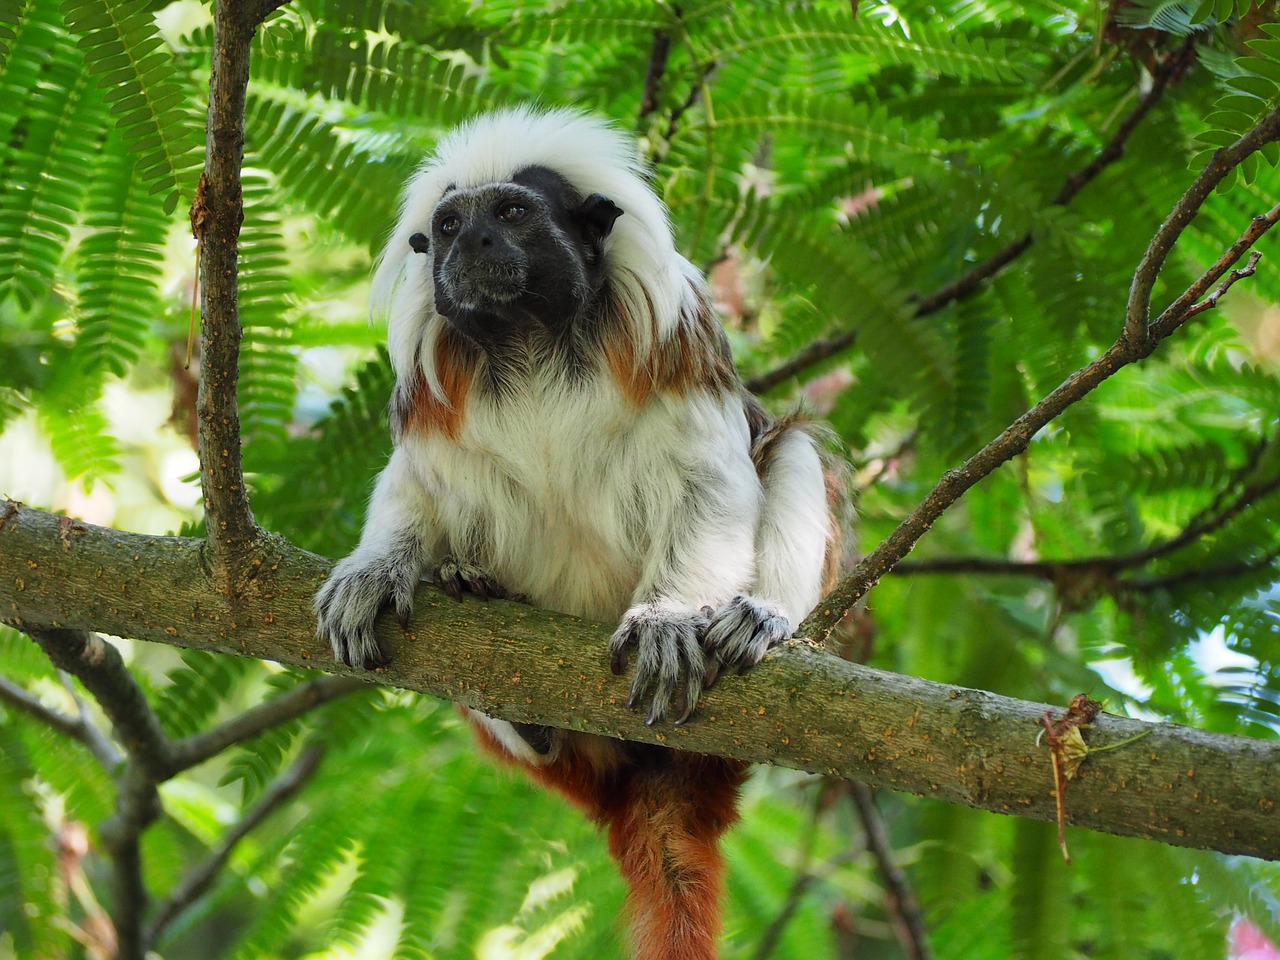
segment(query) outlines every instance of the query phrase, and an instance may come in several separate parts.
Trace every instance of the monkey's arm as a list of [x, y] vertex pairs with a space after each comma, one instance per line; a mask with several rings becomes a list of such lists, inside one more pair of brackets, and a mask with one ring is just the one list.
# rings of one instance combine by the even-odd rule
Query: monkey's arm
[[764, 499], [755, 540], [755, 579], [751, 595], [737, 595], [713, 614], [704, 647], [708, 657], [707, 686], [713, 684], [722, 667], [744, 672], [759, 662], [770, 647], [790, 637], [796, 625], [814, 608], [824, 593], [824, 579], [830, 569], [834, 573], [834, 551], [839, 547], [831, 507], [827, 501], [823, 463], [810, 436], [802, 427], [788, 424], [756, 452]]
[[409, 456], [402, 447], [397, 447], [378, 479], [371, 501], [359, 544], [353, 552], [337, 564], [314, 600], [319, 636], [330, 643], [336, 658], [352, 666], [375, 667], [387, 661], [375, 638], [373, 624], [382, 607], [390, 602], [402, 624], [410, 615], [414, 588], [436, 554], [440, 537], [435, 505], [414, 473]]
[[610, 644], [612, 672], [620, 674], [633, 650], [637, 667], [628, 702], [634, 704], [644, 697], [652, 696], [647, 722], [653, 724], [673, 710], [678, 723], [690, 717], [703, 688], [707, 662], [701, 644], [714, 609], [750, 587], [754, 574], [753, 543], [761, 505], [760, 488], [746, 448], [745, 426], [708, 415], [708, 407], [693, 404], [669, 425], [673, 435], [697, 439], [697, 443], [675, 444], [680, 451], [678, 464], [655, 467], [648, 475], [664, 482], [650, 520], [649, 543], [638, 585]]

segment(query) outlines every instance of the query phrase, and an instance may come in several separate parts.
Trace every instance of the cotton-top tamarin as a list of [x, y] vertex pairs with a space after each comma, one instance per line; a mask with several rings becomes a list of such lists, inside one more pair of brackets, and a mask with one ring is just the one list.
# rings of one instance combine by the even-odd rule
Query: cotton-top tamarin
[[[648, 723], [688, 721], [703, 690], [724, 670], [752, 667], [816, 605], [833, 570], [837, 539], [815, 441], [797, 420], [772, 420], [741, 385], [701, 274], [676, 251], [665, 209], [648, 185], [633, 141], [606, 123], [575, 111], [515, 109], [481, 117], [451, 132], [406, 186], [402, 211], [373, 280], [375, 308], [389, 311], [389, 350], [397, 379], [390, 414], [395, 449], [376, 483], [359, 546], [337, 565], [315, 599], [320, 633], [342, 662], [370, 667], [385, 662], [372, 626], [384, 605], [407, 619], [414, 589], [425, 574], [451, 592], [518, 597], [540, 607], [618, 624], [610, 645], [610, 669], [619, 674], [635, 663], [629, 702], [646, 707]], [[745, 763], [551, 728], [510, 723], [470, 711], [482, 743], [562, 793], [608, 830], [609, 847], [628, 883], [633, 950], [639, 960], [714, 960], [723, 869], [717, 839], [733, 822]]]

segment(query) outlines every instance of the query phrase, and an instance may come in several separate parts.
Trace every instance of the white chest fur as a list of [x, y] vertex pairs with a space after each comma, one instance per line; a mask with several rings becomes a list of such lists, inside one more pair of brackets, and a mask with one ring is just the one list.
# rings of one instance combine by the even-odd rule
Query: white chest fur
[[[670, 398], [655, 394], [641, 407], [627, 401], [606, 378], [575, 384], [543, 384], [534, 378], [507, 397], [470, 396], [461, 432], [455, 442], [437, 434], [407, 437], [404, 444], [418, 478], [436, 508], [444, 539], [438, 550], [482, 567], [502, 586], [536, 604], [583, 616], [612, 621], [631, 605], [656, 552], [693, 530], [705, 516], [708, 501], [733, 514], [737, 530], [753, 531], [762, 493], [749, 457], [748, 427], [737, 399], [708, 394]], [[752, 553], [749, 533], [732, 545], [741, 551], [735, 559], [726, 558], [730, 590], [746, 588]], [[690, 599], [712, 603], [722, 598], [709, 596]]]

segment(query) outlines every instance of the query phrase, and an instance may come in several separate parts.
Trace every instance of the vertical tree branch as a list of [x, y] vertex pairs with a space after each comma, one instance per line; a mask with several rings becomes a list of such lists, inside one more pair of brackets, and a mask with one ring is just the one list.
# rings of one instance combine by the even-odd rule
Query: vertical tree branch
[[933, 954], [918, 902], [905, 874], [894, 858], [883, 820], [876, 806], [872, 789], [862, 782], [853, 782], [847, 785], [862, 822], [868, 848], [876, 863], [877, 869], [886, 886], [886, 905], [904, 952], [910, 960], [932, 960]]
[[260, 536], [251, 513], [243, 476], [237, 396], [239, 350], [242, 334], [238, 310], [238, 240], [244, 216], [241, 174], [244, 143], [244, 119], [251, 41], [261, 19], [279, 4], [271, 2], [244, 4], [221, 0], [214, 7], [214, 41], [207, 123], [206, 162], [200, 190], [201, 367], [197, 406], [201, 477], [211, 556], [216, 571], [230, 580], [238, 564]]

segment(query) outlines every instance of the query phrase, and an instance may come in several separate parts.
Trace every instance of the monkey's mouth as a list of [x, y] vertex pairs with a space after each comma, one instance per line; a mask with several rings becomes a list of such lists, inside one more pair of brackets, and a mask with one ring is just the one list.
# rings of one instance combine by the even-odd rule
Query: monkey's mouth
[[472, 264], [455, 274], [448, 285], [451, 298], [457, 303], [474, 307], [500, 306], [512, 303], [519, 299], [527, 290], [527, 279], [524, 271], [515, 265], [500, 262]]

